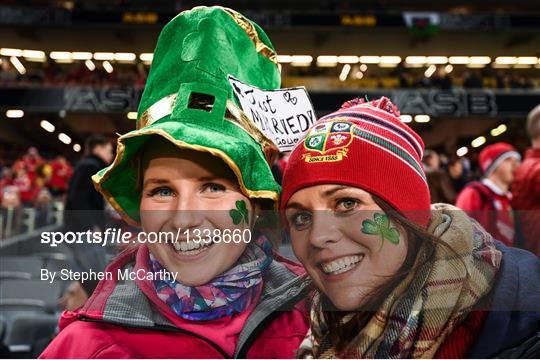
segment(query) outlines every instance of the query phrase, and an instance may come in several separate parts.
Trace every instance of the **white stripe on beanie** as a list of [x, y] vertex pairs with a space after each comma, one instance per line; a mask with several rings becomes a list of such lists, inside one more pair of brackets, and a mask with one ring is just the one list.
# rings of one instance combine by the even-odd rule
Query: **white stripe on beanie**
[[487, 167], [485, 173], [484, 171], [484, 176], [488, 176], [505, 160], [512, 157], [518, 159], [516, 160], [521, 160], [521, 155], [516, 151], [506, 151], [508, 152], [504, 152], [500, 155]]

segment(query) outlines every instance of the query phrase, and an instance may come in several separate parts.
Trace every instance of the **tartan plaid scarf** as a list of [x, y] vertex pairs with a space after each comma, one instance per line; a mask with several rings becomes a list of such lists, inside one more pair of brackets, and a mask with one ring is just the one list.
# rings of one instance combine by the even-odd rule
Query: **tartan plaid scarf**
[[[337, 351], [331, 343], [324, 323], [318, 322], [314, 312], [320, 309], [320, 302], [316, 297], [312, 311], [311, 332], [301, 346], [299, 356], [311, 354], [317, 358], [433, 358], [440, 346], [456, 326], [491, 289], [494, 278], [499, 267], [502, 255], [495, 247], [492, 237], [475, 221], [471, 219], [462, 211], [450, 205], [438, 204], [432, 206], [432, 218], [428, 231], [438, 237], [455, 251], [457, 255], [442, 246], [436, 246], [434, 261], [424, 262], [427, 256], [425, 246], [420, 250], [416, 260], [416, 271], [411, 272], [399, 286], [393, 291], [360, 331], [343, 350]], [[343, 317], [342, 325], [354, 319], [354, 312]]]

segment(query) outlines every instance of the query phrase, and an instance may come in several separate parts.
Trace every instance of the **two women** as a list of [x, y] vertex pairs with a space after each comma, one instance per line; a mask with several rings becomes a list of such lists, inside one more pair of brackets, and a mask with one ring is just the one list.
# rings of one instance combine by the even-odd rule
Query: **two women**
[[[269, 165], [277, 154], [277, 149], [245, 116], [234, 101], [227, 75], [263, 89], [279, 88], [279, 75], [275, 51], [261, 28], [231, 9], [200, 7], [180, 14], [167, 25], [160, 35], [148, 81], [140, 103], [137, 129], [119, 138], [116, 157], [112, 165], [93, 177], [96, 187], [128, 223], [141, 227], [145, 234], [175, 234], [162, 240], [142, 243], [120, 255], [106, 269], [114, 278], [101, 281], [91, 297], [81, 309], [62, 314], [59, 334], [42, 354], [42, 358], [152, 358], [293, 357], [309, 326], [302, 301], [305, 284], [302, 267], [274, 255], [270, 242], [261, 231], [259, 217], [262, 210], [275, 207], [280, 189], [274, 180]], [[142, 278], [124, 279], [118, 275], [125, 272], [148, 275]]]
[[292, 153], [284, 176], [281, 204], [291, 235], [293, 250], [306, 269], [318, 291], [313, 302], [310, 333], [304, 342], [299, 355], [321, 358], [392, 358], [537, 357], [540, 325], [540, 260], [532, 254], [518, 249], [512, 249], [495, 240], [480, 226], [455, 207], [439, 204], [430, 208], [429, 192], [421, 162], [424, 147], [421, 138], [399, 119], [399, 111], [387, 98], [368, 102], [358, 99], [345, 103], [340, 110], [319, 120]]
[[[279, 186], [274, 182], [268, 164], [273, 161], [277, 149], [245, 116], [233, 100], [227, 75], [267, 90], [279, 87], [276, 55], [263, 30], [234, 11], [222, 8], [197, 8], [173, 18], [160, 35], [150, 75], [140, 104], [137, 129], [119, 138], [116, 161], [94, 177], [98, 189], [129, 223], [140, 226], [146, 232], [183, 234], [166, 242], [142, 244], [122, 254], [106, 269], [116, 277], [101, 282], [88, 302], [79, 310], [62, 314], [60, 333], [41, 356], [45, 358], [82, 357], [90, 358], [141, 357], [293, 357], [308, 329], [301, 302], [304, 293], [303, 269], [276, 256], [258, 224], [257, 215], [278, 200]], [[493, 241], [483, 229], [457, 209], [442, 205], [431, 208], [422, 164], [423, 141], [398, 119], [398, 110], [385, 98], [369, 103], [354, 101], [318, 122], [291, 155], [285, 175], [282, 202], [295, 251], [318, 289], [311, 313], [311, 331], [301, 351], [319, 357], [478, 357], [530, 355], [539, 326], [538, 259], [527, 253], [511, 249]], [[251, 242], [223, 242], [226, 230], [252, 233]], [[119, 271], [149, 274], [148, 278], [131, 280], [118, 277]], [[210, 243], [189, 241], [189, 235], [205, 234], [212, 234]], [[158, 274], [175, 274], [173, 280]]]

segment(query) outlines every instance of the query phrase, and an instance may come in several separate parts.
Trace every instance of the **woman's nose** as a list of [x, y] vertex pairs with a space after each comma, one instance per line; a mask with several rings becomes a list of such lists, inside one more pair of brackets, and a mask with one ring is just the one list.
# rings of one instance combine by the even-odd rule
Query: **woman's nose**
[[332, 212], [327, 210], [316, 210], [313, 215], [313, 222], [310, 233], [309, 238], [310, 244], [315, 247], [319, 248], [323, 248], [329, 245], [338, 241], [339, 237], [339, 232], [335, 225], [335, 220]]
[[178, 197], [175, 209], [173, 210], [172, 219], [172, 225], [176, 228], [188, 229], [192, 228], [196, 228], [200, 226], [203, 221], [203, 217], [202, 210], [198, 210], [198, 205], [197, 203], [191, 194], [183, 194]]

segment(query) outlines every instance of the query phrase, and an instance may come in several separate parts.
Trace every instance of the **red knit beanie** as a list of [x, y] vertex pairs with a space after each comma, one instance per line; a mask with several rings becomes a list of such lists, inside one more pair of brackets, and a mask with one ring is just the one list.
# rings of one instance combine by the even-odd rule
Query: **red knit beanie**
[[400, 120], [398, 108], [386, 97], [367, 102], [362, 99], [356, 99], [346, 102], [339, 110], [320, 119], [312, 126], [304, 140], [298, 144], [291, 154], [283, 178], [283, 186], [280, 210], [284, 210], [291, 196], [300, 189], [320, 184], [341, 184], [360, 188], [381, 198], [406, 217], [421, 226], [426, 228], [430, 217], [430, 195], [421, 161], [424, 149], [423, 141], [414, 131]]
[[479, 154], [479, 163], [482, 170], [485, 176], [489, 176], [504, 160], [510, 157], [514, 157], [518, 160], [522, 159], [520, 155], [513, 146], [507, 143], [503, 142], [498, 142], [485, 147]]

